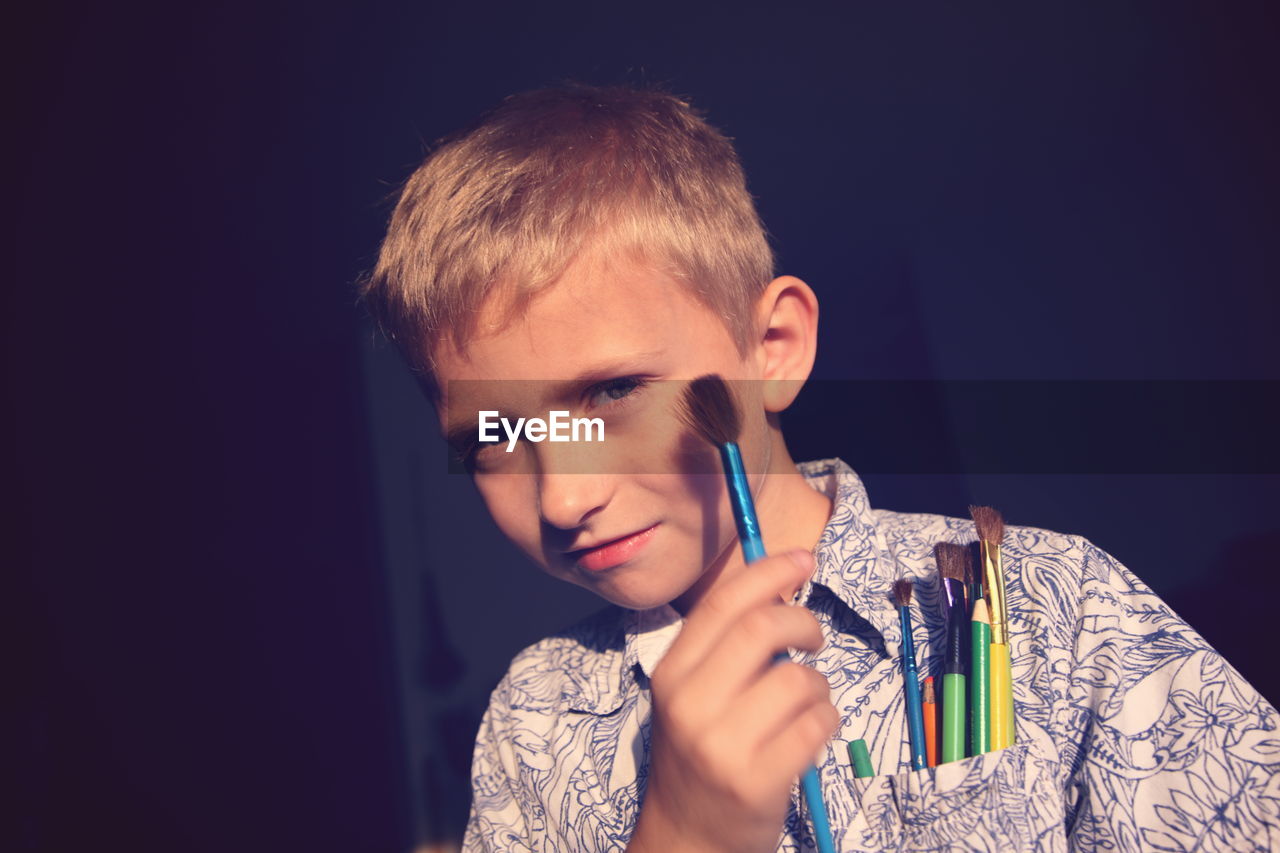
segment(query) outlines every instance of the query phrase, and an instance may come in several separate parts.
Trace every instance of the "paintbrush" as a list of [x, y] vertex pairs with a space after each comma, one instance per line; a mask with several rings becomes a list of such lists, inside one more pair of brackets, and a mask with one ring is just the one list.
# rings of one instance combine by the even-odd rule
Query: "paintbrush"
[[1014, 744], [1014, 717], [1007, 600], [1001, 554], [1001, 544], [1004, 533], [1004, 521], [999, 512], [991, 507], [970, 506], [970, 510], [979, 538], [984, 584], [991, 609], [990, 684], [990, 749], [996, 750], [1005, 748]]
[[913, 770], [920, 770], [927, 766], [927, 752], [924, 728], [924, 721], [916, 658], [913, 641], [910, 608], [913, 586], [911, 580], [899, 579], [894, 583], [894, 594], [900, 617], [902, 636], [902, 652], [905, 687], [906, 709]]
[[971, 666], [968, 683], [969, 691], [970, 755], [979, 755], [990, 751], [990, 696], [989, 687], [990, 623], [986, 601], [980, 598], [974, 604], [971, 623]]
[[765, 556], [762, 536], [740, 450], [737, 441], [741, 431], [741, 419], [736, 403], [728, 386], [718, 375], [709, 375], [693, 380], [686, 389], [682, 400], [681, 419], [684, 424], [719, 450], [733, 513], [745, 562], [751, 563]]
[[980, 567], [975, 568], [971, 559], [966, 561], [966, 603], [967, 611], [972, 614], [975, 603], [984, 597], [982, 572]]
[[[719, 450], [738, 535], [745, 562], [750, 563], [765, 557], [765, 552], [761, 532], [741, 454], [737, 441], [741, 432], [741, 416], [729, 387], [719, 375], [707, 375], [692, 381], [684, 393], [680, 415], [684, 424]], [[801, 777], [801, 785], [814, 827], [814, 836], [820, 853], [834, 853], [834, 846], [816, 767], [810, 765]], [[775, 656], [775, 663], [789, 661], [785, 651]]]
[[924, 729], [926, 742], [927, 767], [936, 767], [938, 762], [937, 709], [933, 675], [924, 679], [923, 696]]
[[[962, 588], [965, 619], [970, 619], [974, 611], [974, 605], [980, 595], [974, 593], [974, 585], [975, 577], [980, 574], [980, 570], [975, 570], [971, 546], [965, 545], [967, 553], [964, 562], [964, 576], [961, 587]], [[966, 673], [970, 698], [972, 697], [972, 667], [973, 653], [971, 633], [966, 622], [966, 627], [962, 634], [962, 660], [966, 665]], [[972, 717], [972, 704], [970, 701], [969, 712], [969, 717]]]
[[935, 544], [934, 553], [941, 580], [947, 627], [946, 653], [943, 680], [943, 734], [941, 763], [955, 761], [965, 757], [966, 683], [964, 656], [964, 637], [968, 630], [968, 619], [964, 607], [963, 591], [965, 574], [964, 566], [969, 550], [963, 546], [946, 542]]

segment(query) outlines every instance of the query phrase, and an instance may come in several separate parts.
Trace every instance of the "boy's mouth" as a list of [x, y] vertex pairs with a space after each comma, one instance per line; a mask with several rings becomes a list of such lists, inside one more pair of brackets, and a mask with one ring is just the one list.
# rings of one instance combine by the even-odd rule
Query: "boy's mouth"
[[602, 571], [616, 566], [630, 559], [645, 546], [659, 525], [655, 524], [647, 528], [616, 539], [603, 542], [593, 546], [568, 552], [567, 556], [577, 565], [591, 571]]

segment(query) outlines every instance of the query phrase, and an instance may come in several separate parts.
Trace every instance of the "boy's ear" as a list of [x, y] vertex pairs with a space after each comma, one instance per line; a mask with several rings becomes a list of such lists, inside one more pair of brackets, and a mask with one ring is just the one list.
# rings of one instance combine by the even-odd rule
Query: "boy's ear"
[[812, 370], [816, 354], [816, 340], [819, 308], [816, 295], [806, 283], [794, 276], [781, 276], [771, 282], [758, 301], [757, 328], [761, 330], [759, 350], [765, 409], [769, 412], [781, 412], [791, 405]]

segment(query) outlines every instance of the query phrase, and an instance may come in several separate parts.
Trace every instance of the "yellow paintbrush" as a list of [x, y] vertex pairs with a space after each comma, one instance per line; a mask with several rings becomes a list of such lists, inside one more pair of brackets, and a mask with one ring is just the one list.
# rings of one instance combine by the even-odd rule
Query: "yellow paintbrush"
[[1004, 525], [1003, 517], [994, 508], [971, 506], [970, 511], [975, 524], [979, 540], [983, 574], [990, 611], [991, 625], [991, 640], [989, 666], [990, 692], [990, 748], [994, 750], [1008, 747], [1014, 744], [1014, 719], [1008, 613], [1001, 553]]

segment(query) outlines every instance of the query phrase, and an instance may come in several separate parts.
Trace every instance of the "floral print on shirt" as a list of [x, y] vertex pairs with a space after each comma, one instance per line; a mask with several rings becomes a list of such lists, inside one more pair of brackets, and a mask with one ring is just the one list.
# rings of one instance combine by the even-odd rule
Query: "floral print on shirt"
[[[1008, 527], [1002, 545], [1011, 623], [1016, 743], [1010, 748], [915, 772], [910, 769], [897, 610], [890, 599], [894, 579], [913, 578], [913, 634], [922, 672], [939, 673], [945, 635], [932, 547], [939, 541], [970, 542], [976, 537], [970, 520], [873, 510], [858, 475], [837, 459], [800, 465], [811, 485], [833, 498], [833, 512], [816, 550], [817, 568], [799, 597], [821, 622], [828, 644], [817, 654], [795, 656], [826, 675], [843, 722], [818, 766], [828, 813], [839, 850], [1280, 850], [1280, 716], [1243, 678], [1123, 565], [1084, 539], [1027, 527]], [[473, 765], [473, 804], [463, 849], [499, 851], [600, 851], [624, 849], [640, 812], [647, 773], [650, 674], [680, 629], [681, 618], [669, 607], [634, 613], [611, 607], [518, 655], [492, 697], [477, 739]], [[798, 788], [778, 842], [778, 851], [816, 850]], [[864, 738], [879, 775], [855, 780], [845, 744]]]

